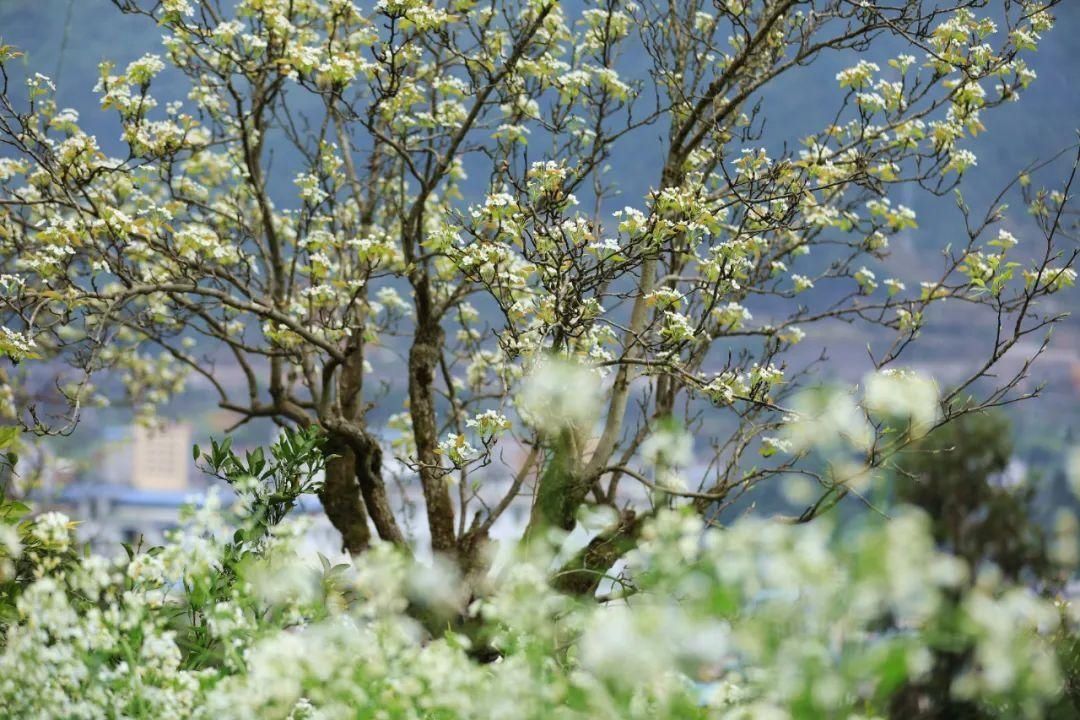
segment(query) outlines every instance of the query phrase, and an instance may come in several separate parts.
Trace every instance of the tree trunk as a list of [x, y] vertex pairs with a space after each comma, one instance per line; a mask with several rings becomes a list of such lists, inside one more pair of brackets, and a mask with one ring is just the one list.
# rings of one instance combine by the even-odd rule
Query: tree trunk
[[389, 501], [381, 474], [382, 450], [375, 438], [369, 438], [363, 453], [357, 452], [355, 471], [364, 502], [379, 536], [383, 540], [401, 546], [406, 546], [405, 539], [397, 523]]
[[409, 387], [410, 411], [419, 464], [419, 472], [424, 496], [433, 551], [453, 555], [456, 544], [454, 524], [454, 510], [445, 477], [438, 469], [439, 457], [437, 452], [438, 430], [435, 410], [434, 385], [434, 374], [443, 340], [443, 331], [436, 321], [419, 321], [409, 356]]
[[356, 456], [352, 449], [342, 443], [333, 441], [327, 445], [327, 452], [335, 456], [327, 462], [325, 470], [325, 479], [320, 498], [326, 513], [332, 524], [342, 535], [344, 549], [351, 554], [358, 554], [370, 547], [371, 535], [367, 520], [367, 513], [357, 480]]
[[550, 528], [558, 528], [570, 532], [575, 526], [577, 509], [585, 499], [589, 489], [578, 462], [571, 428], [563, 428], [555, 440], [543, 473], [537, 487], [535, 500], [526, 534], [527, 538], [535, 537], [537, 533]]
[[623, 556], [637, 545], [638, 539], [645, 517], [637, 515], [633, 510], [626, 510], [622, 514], [618, 522], [596, 537], [559, 570], [552, 579], [552, 584], [555, 589], [567, 594], [585, 596], [590, 596], [595, 594], [601, 581], [613, 565]]

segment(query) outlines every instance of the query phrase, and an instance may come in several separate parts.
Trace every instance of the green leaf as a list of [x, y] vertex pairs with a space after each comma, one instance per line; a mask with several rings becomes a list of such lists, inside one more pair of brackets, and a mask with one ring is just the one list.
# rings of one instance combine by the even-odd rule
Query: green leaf
[[11, 426], [6, 427], [0, 427], [0, 450], [4, 450], [15, 447], [17, 441], [20, 434], [19, 428]]

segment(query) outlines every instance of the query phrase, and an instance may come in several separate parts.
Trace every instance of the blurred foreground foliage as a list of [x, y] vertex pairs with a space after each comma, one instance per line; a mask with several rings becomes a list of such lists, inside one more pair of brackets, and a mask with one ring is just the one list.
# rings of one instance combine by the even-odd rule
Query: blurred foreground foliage
[[[230, 483], [236, 498], [210, 497], [164, 547], [131, 548], [115, 559], [80, 551], [69, 519], [53, 511], [30, 518], [27, 507], [7, 501], [0, 511], [0, 704], [9, 717], [297, 718], [960, 718], [1075, 717], [1077, 646], [1073, 605], [1043, 593], [1071, 559], [1021, 522], [1026, 494], [994, 484], [1008, 454], [999, 420], [979, 418], [926, 437], [904, 458], [896, 508], [838, 526], [833, 514], [806, 525], [746, 516], [725, 529], [711, 528], [686, 507], [661, 511], [641, 529], [641, 541], [592, 599], [559, 592], [557, 575], [569, 551], [567, 536], [554, 534], [497, 552], [485, 577], [464, 582], [452, 561], [417, 561], [389, 543], [339, 565], [304, 548], [305, 523], [288, 515], [303, 493], [316, 492], [323, 458], [317, 433], [287, 431], [271, 449], [238, 456], [225, 441], [200, 454], [205, 469]], [[1031, 534], [1032, 542], [1003, 543], [988, 526]]]

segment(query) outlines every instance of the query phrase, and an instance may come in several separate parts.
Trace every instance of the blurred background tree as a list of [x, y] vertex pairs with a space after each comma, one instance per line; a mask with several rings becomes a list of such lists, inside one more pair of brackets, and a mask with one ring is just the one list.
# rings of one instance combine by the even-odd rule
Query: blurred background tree
[[[941, 548], [965, 560], [971, 571], [966, 587], [957, 589], [957, 603], [962, 593], [980, 583], [1006, 581], [1034, 585], [1050, 596], [1062, 593], [1070, 570], [1054, 550], [1054, 539], [1047, 525], [1039, 522], [1035, 503], [1038, 485], [1023, 466], [1013, 460], [1012, 424], [1001, 410], [970, 414], [931, 433], [897, 459], [894, 495], [896, 503], [919, 506], [931, 516], [934, 537]], [[931, 671], [922, 682], [913, 683], [895, 696], [891, 712], [893, 718], [948, 719], [1013, 717], [1014, 709], [987, 707], [977, 702], [956, 699], [952, 690], [958, 678], [973, 661], [973, 645], [959, 642], [953, 650], [936, 650]], [[1066, 688], [1051, 717], [1080, 718], [1080, 642], [1066, 620], [1056, 642]], [[943, 628], [943, 632], [956, 632], [957, 628]]]
[[934, 536], [943, 548], [964, 559], [974, 573], [987, 563], [995, 564], [1007, 578], [1014, 581], [1051, 581], [1056, 571], [1048, 557], [1046, 531], [1033, 522], [1036, 484], [1027, 477], [1022, 466], [1011, 463], [1013, 452], [1011, 424], [1002, 412], [986, 412], [969, 415], [936, 430], [900, 458], [897, 464], [896, 501], [924, 508], [934, 520]]

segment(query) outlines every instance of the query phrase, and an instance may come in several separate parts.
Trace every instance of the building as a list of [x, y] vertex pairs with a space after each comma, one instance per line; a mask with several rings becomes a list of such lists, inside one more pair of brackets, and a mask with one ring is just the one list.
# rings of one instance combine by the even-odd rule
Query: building
[[[181, 523], [181, 510], [186, 506], [200, 507], [207, 501], [208, 491], [147, 490], [120, 484], [94, 483], [81, 483], [69, 486], [51, 503], [51, 507], [61, 510], [79, 522], [78, 533], [80, 540], [89, 543], [95, 552], [109, 554], [117, 552], [123, 543], [144, 549], [163, 544], [169, 531], [178, 529]], [[317, 498], [305, 495], [297, 505], [296, 514], [310, 517], [312, 523], [305, 539], [305, 549], [334, 558], [340, 555], [340, 537], [327, 519]], [[235, 496], [228, 487], [218, 486], [218, 491], [222, 504], [229, 505]]]
[[154, 427], [134, 425], [132, 437], [130, 486], [138, 490], [185, 491], [189, 489], [189, 468], [191, 464], [192, 432], [190, 425], [178, 423]]

